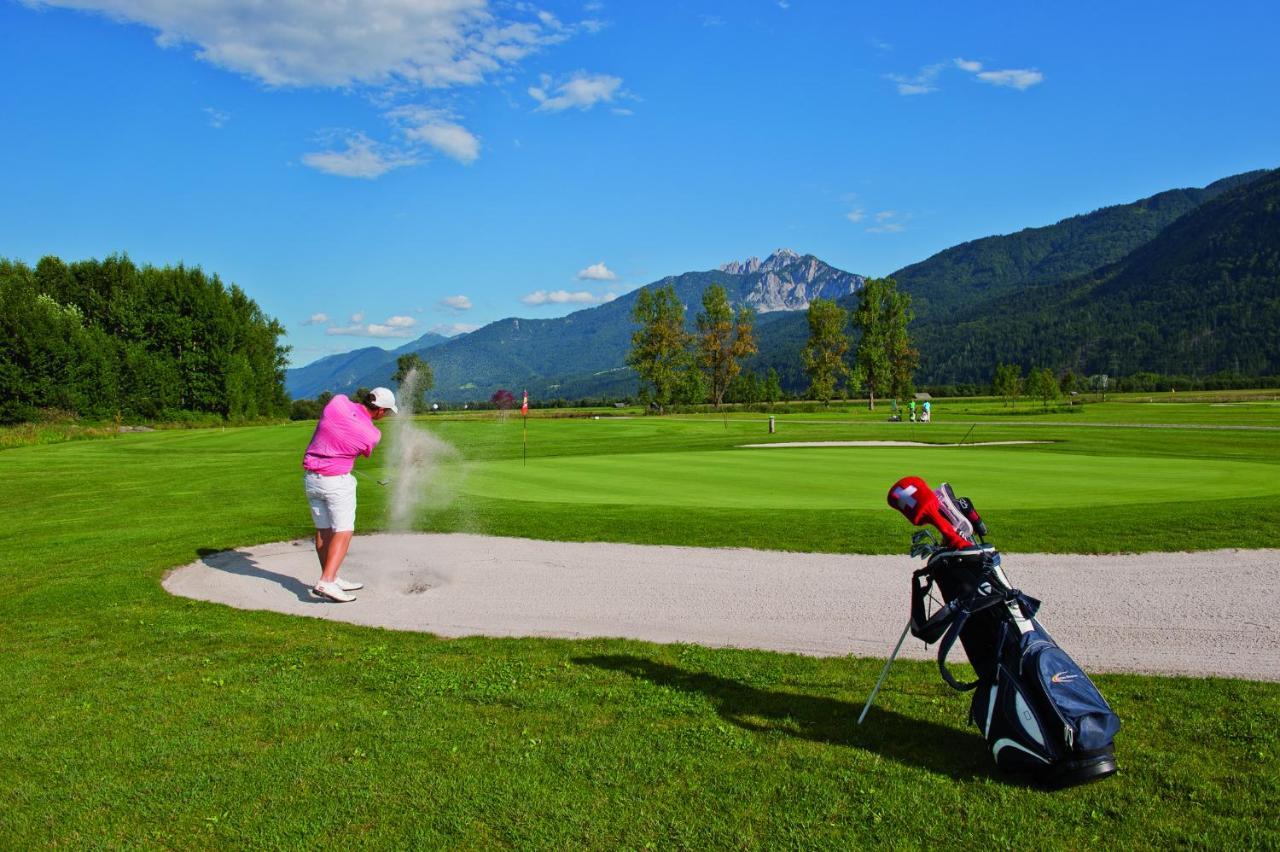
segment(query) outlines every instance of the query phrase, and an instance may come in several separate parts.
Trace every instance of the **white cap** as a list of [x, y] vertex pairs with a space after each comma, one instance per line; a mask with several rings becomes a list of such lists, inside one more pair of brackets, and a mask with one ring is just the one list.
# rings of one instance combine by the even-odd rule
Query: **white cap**
[[388, 409], [397, 414], [398, 412], [394, 395], [391, 390], [385, 387], [376, 387], [370, 393], [372, 404], [380, 408]]

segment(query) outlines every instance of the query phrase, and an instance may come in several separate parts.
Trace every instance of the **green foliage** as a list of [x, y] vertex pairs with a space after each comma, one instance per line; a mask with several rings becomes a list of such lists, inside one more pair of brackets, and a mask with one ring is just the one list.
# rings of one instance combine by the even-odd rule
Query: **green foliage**
[[406, 383], [412, 373], [412, 399], [404, 400], [403, 404], [410, 405], [410, 411], [424, 411], [427, 407], [427, 394], [434, 385], [434, 376], [431, 366], [417, 353], [409, 353], [397, 357], [397, 369], [391, 380], [396, 383], [399, 392], [406, 389]]
[[1053, 371], [1047, 368], [1036, 368], [1031, 371], [1027, 379], [1026, 390], [1029, 396], [1042, 400], [1042, 406], [1047, 409], [1049, 402], [1059, 399], [1060, 389], [1058, 381], [1053, 375]]
[[913, 317], [910, 295], [898, 292], [894, 278], [866, 280], [852, 315], [853, 324], [860, 334], [855, 356], [854, 374], [857, 378], [856, 383], [868, 390], [870, 410], [874, 410], [877, 393], [895, 398], [910, 396], [913, 392], [913, 376], [919, 360], [919, 353], [910, 344], [907, 327]]
[[279, 343], [285, 328], [269, 317], [235, 285], [228, 287], [196, 268], [136, 266], [125, 256], [69, 264], [47, 256], [33, 269], [22, 263], [0, 259], [0, 420], [11, 422], [30, 419], [36, 409], [54, 407], [89, 417], [122, 416], [170, 420], [179, 412], [213, 413], [231, 421], [283, 415], [289, 409], [282, 385], [288, 348]]
[[1223, 372], [1259, 376], [1280, 373], [1280, 244], [1280, 173], [1278, 169], [1221, 195], [1181, 217], [1118, 262], [1089, 274], [1025, 289], [995, 301], [974, 301], [946, 318], [922, 324], [915, 331], [926, 360], [928, 381], [943, 383], [980, 380], [981, 365], [996, 361], [1038, 364], [1086, 375], [1129, 376], [1140, 372], [1201, 377]]
[[1002, 399], [1006, 405], [1016, 406], [1016, 402], [1022, 392], [1023, 386], [1021, 367], [1015, 364], [997, 364], [993, 375], [992, 384], [994, 394]]
[[641, 290], [637, 298], [632, 314], [633, 321], [640, 326], [631, 336], [632, 345], [625, 361], [646, 384], [649, 397], [660, 409], [676, 400], [678, 388], [688, 389], [689, 378], [682, 376], [691, 364], [688, 348], [691, 336], [684, 328], [684, 309], [672, 284], [659, 288]]
[[735, 313], [730, 306], [725, 287], [714, 283], [702, 293], [703, 311], [696, 317], [695, 357], [698, 365], [705, 375], [706, 383], [713, 406], [719, 408], [725, 397], [726, 390], [741, 370], [740, 360], [757, 351], [753, 333], [754, 313], [750, 308], [742, 307]]
[[849, 314], [833, 300], [815, 299], [810, 304], [808, 310], [809, 337], [802, 351], [802, 361], [809, 380], [809, 397], [827, 404], [832, 399], [840, 385], [842, 379], [849, 374], [845, 356], [850, 345], [846, 332], [849, 319]]

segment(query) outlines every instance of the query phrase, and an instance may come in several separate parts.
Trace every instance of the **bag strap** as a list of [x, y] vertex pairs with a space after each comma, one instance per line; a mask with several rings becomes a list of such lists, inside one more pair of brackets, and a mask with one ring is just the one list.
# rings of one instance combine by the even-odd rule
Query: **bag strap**
[[966, 683], [957, 680], [950, 672], [946, 664], [946, 658], [968, 619], [971, 615], [1016, 598], [1020, 593], [1016, 590], [993, 591], [985, 595], [968, 597], [962, 602], [956, 601], [952, 604], [961, 603], [948, 629], [939, 646], [938, 655], [938, 664], [942, 678], [956, 691], [968, 691], [977, 687], [982, 679]]

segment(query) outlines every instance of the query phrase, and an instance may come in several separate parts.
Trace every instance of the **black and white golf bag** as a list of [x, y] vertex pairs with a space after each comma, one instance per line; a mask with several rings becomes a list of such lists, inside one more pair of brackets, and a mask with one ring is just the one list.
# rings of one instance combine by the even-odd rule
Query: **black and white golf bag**
[[[982, 540], [988, 530], [969, 499], [959, 498], [944, 481], [935, 494], [917, 477], [902, 479], [890, 494], [890, 503], [917, 524], [930, 523], [943, 533], [943, 546], [932, 545], [926, 532], [915, 533], [913, 555], [927, 555], [928, 562], [911, 576], [911, 634], [929, 643], [938, 642], [938, 666], [943, 680], [958, 690], [975, 692], [968, 719], [980, 729], [999, 768], [1029, 774], [1058, 788], [1106, 777], [1117, 771], [1113, 740], [1121, 722], [1088, 677], [1035, 618], [1040, 602], [1011, 586], [1000, 566], [1000, 552]], [[947, 667], [947, 656], [958, 639], [979, 678], [971, 683], [960, 683]], [[928, 612], [935, 586], [941, 599], [937, 611]]]
[[[1068, 786], [1106, 777], [1117, 771], [1112, 741], [1121, 723], [1089, 678], [1034, 617], [1041, 603], [1011, 586], [1001, 566], [1000, 552], [986, 543], [957, 548], [920, 547], [913, 552], [929, 555], [926, 566], [913, 574], [910, 632], [927, 643], [938, 643], [938, 664], [943, 680], [959, 691], [974, 690], [969, 718], [984, 735], [997, 766], [1012, 771], [1028, 773], [1050, 786]], [[953, 523], [963, 539], [981, 538], [985, 528], [969, 500], [955, 497], [945, 482], [937, 491], [940, 515]], [[963, 684], [948, 669], [947, 658], [958, 638], [978, 678]], [[939, 608], [931, 614], [926, 611], [935, 586], [941, 599]]]

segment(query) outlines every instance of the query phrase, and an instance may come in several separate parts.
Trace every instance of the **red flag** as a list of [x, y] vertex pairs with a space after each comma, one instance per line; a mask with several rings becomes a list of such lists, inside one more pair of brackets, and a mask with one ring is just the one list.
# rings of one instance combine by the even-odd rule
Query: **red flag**
[[528, 398], [527, 389], [523, 393], [523, 399], [521, 409], [522, 416], [527, 416], [528, 412]]

